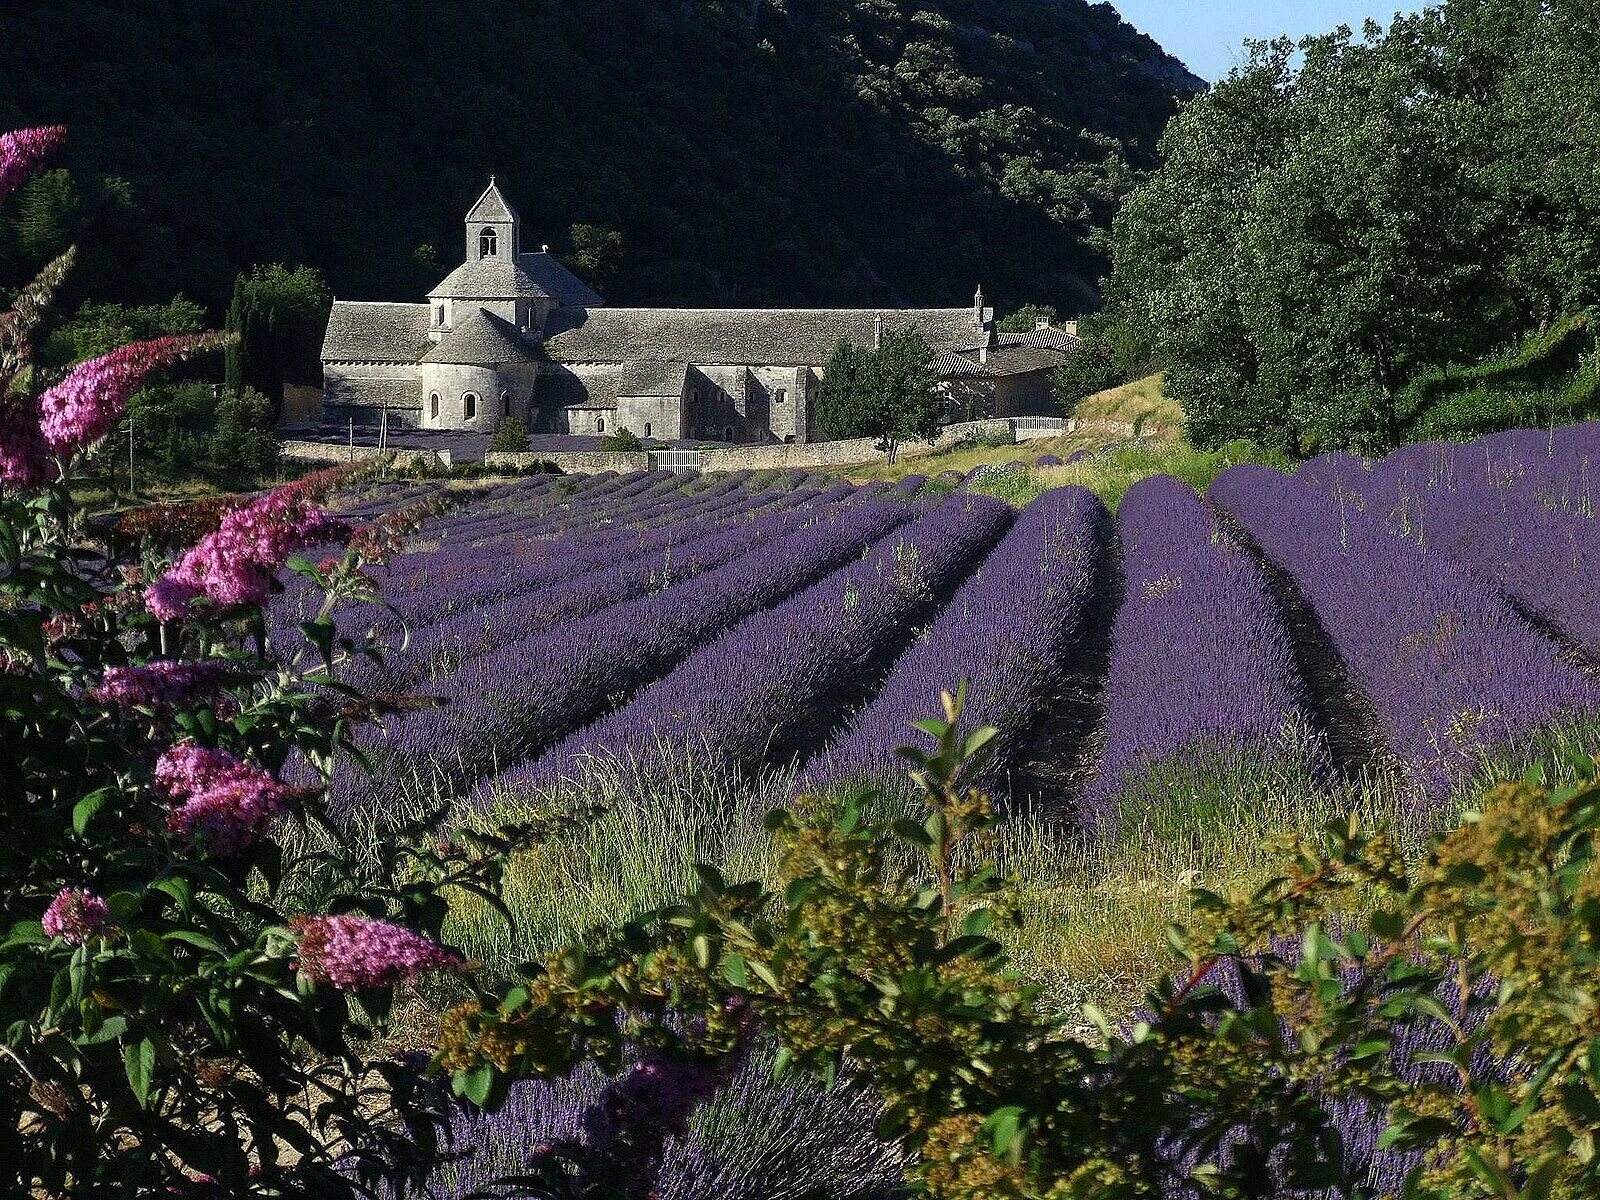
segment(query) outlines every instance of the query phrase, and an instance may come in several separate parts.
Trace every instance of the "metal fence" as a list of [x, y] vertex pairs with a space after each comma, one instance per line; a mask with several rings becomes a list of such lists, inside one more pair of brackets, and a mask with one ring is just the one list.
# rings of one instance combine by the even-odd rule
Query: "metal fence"
[[653, 450], [649, 452], [651, 470], [658, 471], [663, 470], [688, 473], [698, 472], [702, 469], [703, 459], [702, 451], [675, 449], [673, 450]]
[[1019, 440], [1059, 435], [1068, 431], [1068, 423], [1063, 417], [1019, 416], [1011, 418], [1015, 436]]

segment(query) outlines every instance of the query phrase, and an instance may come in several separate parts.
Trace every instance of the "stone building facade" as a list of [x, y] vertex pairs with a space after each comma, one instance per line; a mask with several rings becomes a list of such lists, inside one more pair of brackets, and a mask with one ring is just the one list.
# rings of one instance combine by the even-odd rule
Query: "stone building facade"
[[821, 371], [841, 339], [865, 348], [906, 327], [915, 327], [935, 351], [935, 365], [954, 420], [1056, 412], [1048, 378], [1075, 340], [1069, 332], [1047, 326], [1027, 334], [1000, 333], [980, 291], [971, 307], [939, 309], [657, 309], [611, 307], [548, 252], [523, 250], [519, 218], [493, 180], [465, 217], [465, 261], [431, 291], [426, 304], [335, 301], [322, 348], [324, 418], [372, 425], [383, 419], [420, 428], [493, 431], [505, 416], [518, 416], [536, 433], [602, 435], [626, 428], [644, 438], [738, 443], [807, 442]]

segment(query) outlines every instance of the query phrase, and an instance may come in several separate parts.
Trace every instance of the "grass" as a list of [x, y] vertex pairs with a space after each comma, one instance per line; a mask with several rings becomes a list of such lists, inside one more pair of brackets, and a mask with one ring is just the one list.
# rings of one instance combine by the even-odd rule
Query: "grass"
[[1087, 397], [1075, 407], [1073, 415], [1081, 422], [1106, 421], [1132, 425], [1142, 428], [1146, 426], [1175, 432], [1183, 426], [1184, 414], [1180, 406], [1164, 393], [1164, 375], [1158, 373]]
[[[1297, 787], [1257, 792], [1254, 803], [1215, 812], [1204, 828], [1158, 819], [1110, 838], [1086, 839], [1058, 816], [1014, 814], [1001, 828], [992, 858], [1014, 881], [1009, 921], [999, 931], [1020, 971], [1043, 986], [1051, 1006], [1071, 1015], [1091, 1001], [1116, 1018], [1134, 1010], [1150, 982], [1173, 965], [1165, 940], [1167, 926], [1191, 918], [1190, 893], [1197, 886], [1224, 893], [1253, 890], [1272, 875], [1277, 858], [1270, 845], [1288, 831], [1312, 836], [1328, 821], [1356, 811], [1397, 835], [1410, 854], [1420, 854], [1433, 828], [1398, 789], [1373, 781], [1359, 789], [1310, 793]], [[675, 900], [695, 885], [695, 863], [715, 864], [729, 879], [774, 879], [763, 815], [794, 796], [793, 774], [777, 771], [752, 780], [702, 768], [680, 757], [669, 771], [651, 774], [629, 764], [599, 763], [562, 806], [599, 806], [601, 813], [515, 861], [506, 879], [505, 898], [518, 920], [514, 930], [478, 901], [457, 901], [446, 933], [474, 959], [504, 971]], [[508, 799], [496, 819], [522, 819], [549, 811], [536, 801]]]

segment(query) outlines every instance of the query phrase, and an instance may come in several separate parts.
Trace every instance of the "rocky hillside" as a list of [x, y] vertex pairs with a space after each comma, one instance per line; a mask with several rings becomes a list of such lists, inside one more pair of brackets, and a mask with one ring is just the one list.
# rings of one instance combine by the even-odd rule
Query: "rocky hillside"
[[977, 283], [1004, 306], [1037, 299], [1071, 307], [1083, 300], [1104, 266], [1084, 240], [1126, 185], [1127, 165], [1147, 164], [1160, 128], [1198, 81], [1106, 5], [1074, 0], [646, 0], [391, 0], [380, 7], [346, 0], [10, 0], [0, 20], [0, 126], [63, 120], [74, 128], [66, 168], [15, 197], [0, 222], [0, 279], [74, 238], [89, 248], [78, 288], [99, 298], [154, 302], [180, 291], [218, 307], [241, 266], [269, 260], [317, 265], [341, 297], [416, 296], [461, 255], [459, 217], [493, 171], [522, 212], [525, 241], [567, 251], [574, 222], [620, 232], [621, 260], [593, 254], [587, 264], [613, 303], [964, 303]]

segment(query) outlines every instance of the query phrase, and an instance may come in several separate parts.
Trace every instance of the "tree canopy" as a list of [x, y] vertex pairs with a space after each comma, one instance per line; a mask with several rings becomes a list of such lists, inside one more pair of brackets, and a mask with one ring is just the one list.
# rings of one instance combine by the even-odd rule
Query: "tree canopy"
[[1389, 27], [1257, 45], [1245, 65], [1182, 110], [1160, 142], [1162, 165], [1133, 192], [1115, 220], [1108, 310], [1152, 347], [1196, 439], [1207, 445], [1242, 436], [1303, 450], [1335, 446], [1374, 452], [1407, 439], [1419, 421], [1412, 381], [1468, 367], [1600, 298], [1600, 23], [1588, 0], [1451, 0]]
[[817, 397], [817, 426], [823, 440], [869, 437], [880, 439], [892, 458], [899, 441], [934, 437], [943, 421], [944, 407], [938, 396], [930, 346], [914, 328], [905, 328], [885, 338], [880, 347], [865, 350], [841, 339], [825, 367]]

